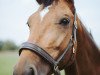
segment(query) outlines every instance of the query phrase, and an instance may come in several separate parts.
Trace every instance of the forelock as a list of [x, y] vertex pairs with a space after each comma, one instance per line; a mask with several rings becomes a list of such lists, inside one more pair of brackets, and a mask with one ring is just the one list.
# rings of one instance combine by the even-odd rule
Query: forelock
[[54, 0], [38, 0], [36, 1], [40, 4], [42, 4], [46, 7], [52, 4]]

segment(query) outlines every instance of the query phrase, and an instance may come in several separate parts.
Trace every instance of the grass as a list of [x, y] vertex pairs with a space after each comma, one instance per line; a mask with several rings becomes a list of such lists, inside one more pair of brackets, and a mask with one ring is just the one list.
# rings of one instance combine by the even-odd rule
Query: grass
[[12, 71], [13, 73], [13, 68], [16, 62], [17, 62], [18, 56], [17, 52], [0, 52], [0, 75], [13, 75], [13, 74]]
[[[18, 59], [18, 53], [16, 52], [0, 52], [0, 75], [13, 75], [13, 68], [16, 63]], [[64, 71], [61, 71], [61, 75], [64, 75]]]

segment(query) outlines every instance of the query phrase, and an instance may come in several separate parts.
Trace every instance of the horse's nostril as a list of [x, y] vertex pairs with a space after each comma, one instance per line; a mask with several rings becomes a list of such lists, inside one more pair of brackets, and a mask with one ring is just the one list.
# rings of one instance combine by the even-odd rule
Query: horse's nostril
[[33, 69], [34, 68], [30, 68], [30, 70], [31, 74], [29, 75], [35, 75], [35, 73]]
[[37, 70], [35, 66], [31, 65], [32, 66], [29, 66], [21, 68], [15, 67], [13, 73], [13, 75], [38, 75], [37, 72]]
[[24, 73], [24, 75], [36, 75], [35, 72], [34, 68], [28, 68], [30, 69], [26, 69]]

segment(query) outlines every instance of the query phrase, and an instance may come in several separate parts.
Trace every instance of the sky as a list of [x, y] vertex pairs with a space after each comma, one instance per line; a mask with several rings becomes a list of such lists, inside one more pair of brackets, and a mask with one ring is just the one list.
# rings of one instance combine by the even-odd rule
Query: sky
[[[29, 30], [27, 24], [26, 24], [29, 17], [31, 15], [39, 8], [39, 6], [35, 0], [0, 0], [0, 40], [7, 40], [9, 39], [15, 41], [15, 43], [20, 44], [26, 41], [27, 41], [29, 34]], [[94, 39], [98, 46], [100, 46], [100, 24], [99, 26], [100, 18], [100, 0], [93, 0], [95, 1], [87, 0], [75, 0], [75, 4], [77, 12], [82, 21], [85, 25], [88, 30], [91, 31], [92, 35], [93, 35]]]

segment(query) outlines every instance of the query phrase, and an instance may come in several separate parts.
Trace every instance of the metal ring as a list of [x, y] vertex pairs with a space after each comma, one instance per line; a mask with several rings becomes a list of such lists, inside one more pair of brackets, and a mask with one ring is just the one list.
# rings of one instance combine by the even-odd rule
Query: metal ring
[[54, 70], [57, 71], [58, 70], [58, 66], [54, 66]]

